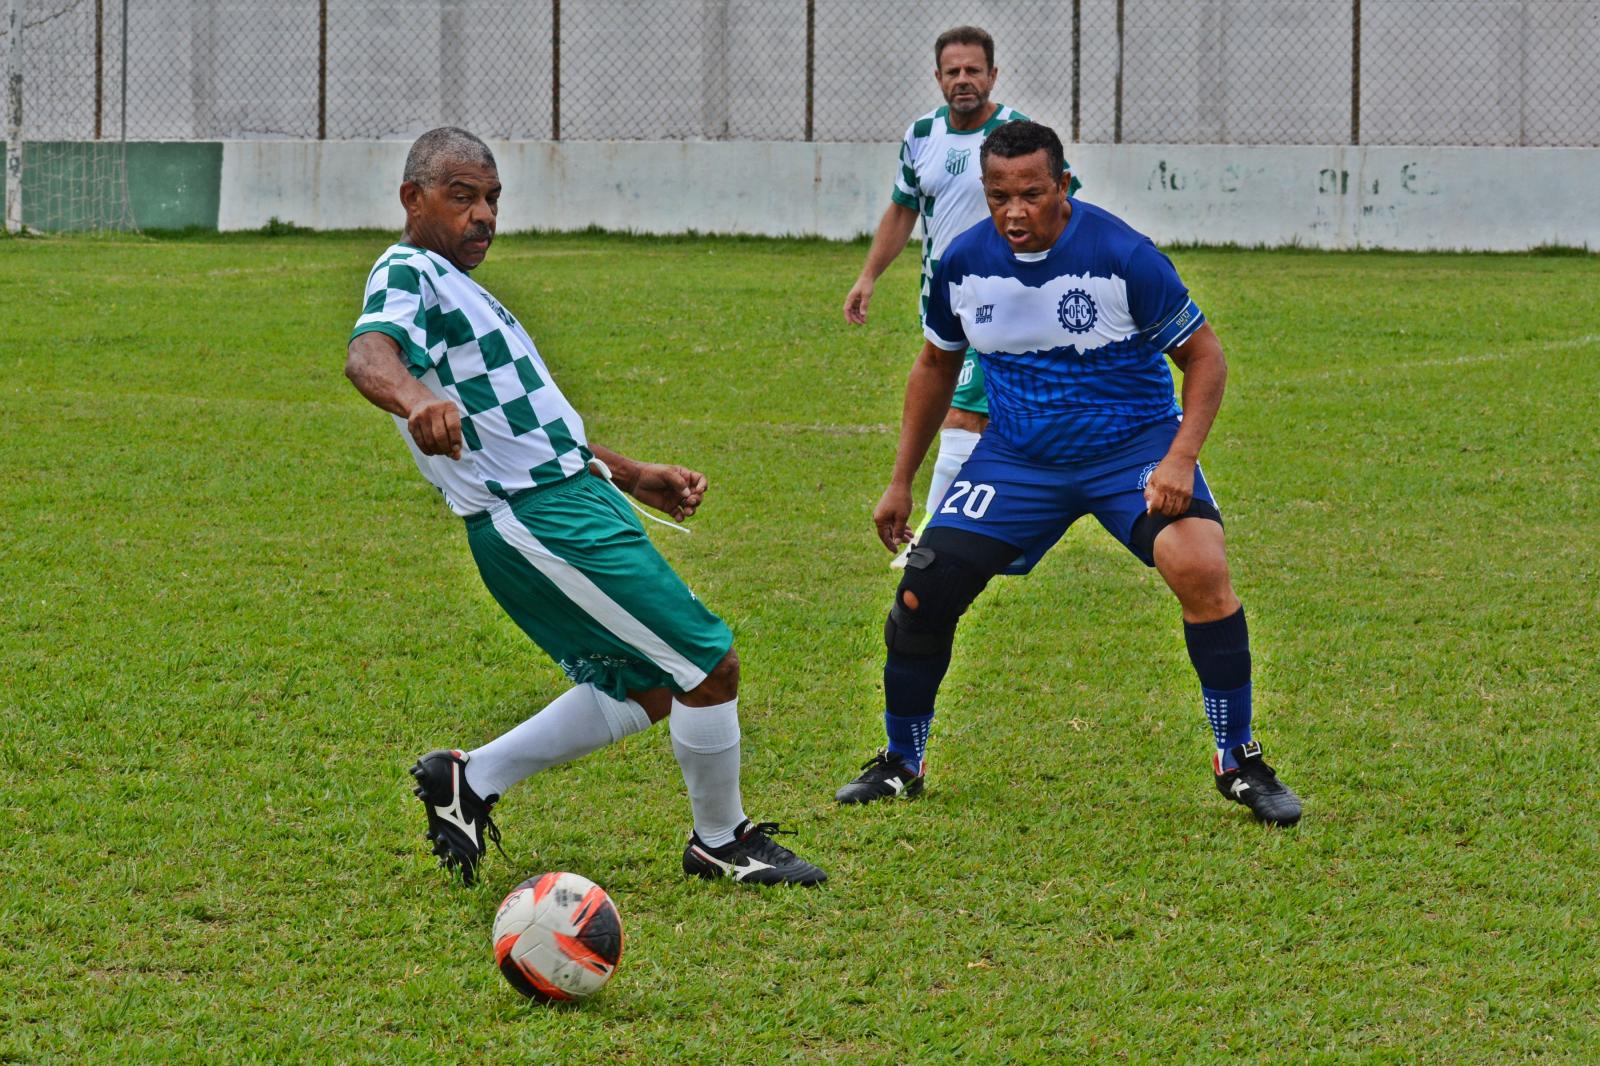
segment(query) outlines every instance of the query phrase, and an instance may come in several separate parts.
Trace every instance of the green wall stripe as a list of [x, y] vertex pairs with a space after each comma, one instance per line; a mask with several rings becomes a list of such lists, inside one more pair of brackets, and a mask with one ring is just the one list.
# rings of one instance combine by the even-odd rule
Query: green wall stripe
[[[223, 146], [220, 142], [128, 142], [125, 147], [129, 198], [134, 222], [141, 229], [216, 228], [219, 216]], [[51, 229], [89, 229], [99, 216], [118, 214], [105, 189], [95, 189], [92, 174], [105, 172], [107, 161], [122, 147], [115, 142], [25, 142], [23, 162], [23, 221], [26, 226], [42, 230], [48, 218]], [[0, 143], [0, 199], [4, 194], [4, 145]]]

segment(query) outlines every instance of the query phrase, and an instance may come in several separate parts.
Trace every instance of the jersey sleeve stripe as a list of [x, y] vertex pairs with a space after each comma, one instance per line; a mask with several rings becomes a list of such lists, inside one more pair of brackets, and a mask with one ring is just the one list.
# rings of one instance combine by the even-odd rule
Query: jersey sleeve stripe
[[362, 334], [372, 332], [381, 333], [394, 339], [400, 346], [403, 359], [408, 363], [408, 368], [414, 376], [418, 376], [433, 365], [426, 353], [409, 334], [406, 329], [389, 321], [369, 319], [364, 315], [352, 331], [350, 341]]
[[1206, 321], [1204, 316], [1192, 299], [1150, 332], [1152, 342], [1160, 351], [1167, 351], [1182, 344], [1196, 330]]

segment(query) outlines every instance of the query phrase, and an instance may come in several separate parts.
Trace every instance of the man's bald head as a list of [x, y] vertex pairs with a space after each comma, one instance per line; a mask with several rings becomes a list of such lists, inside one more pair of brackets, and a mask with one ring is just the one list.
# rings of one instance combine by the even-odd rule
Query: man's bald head
[[402, 179], [424, 189], [430, 188], [443, 181], [452, 164], [465, 163], [497, 170], [496, 162], [488, 146], [474, 134], [458, 127], [440, 127], [426, 132], [415, 141], [408, 152]]

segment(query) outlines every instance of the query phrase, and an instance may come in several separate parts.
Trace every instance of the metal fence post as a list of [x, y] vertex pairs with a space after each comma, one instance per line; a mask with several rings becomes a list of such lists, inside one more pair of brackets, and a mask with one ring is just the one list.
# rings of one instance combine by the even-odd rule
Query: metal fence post
[[327, 44], [328, 4], [327, 0], [319, 0], [318, 61], [317, 109], [318, 115], [318, 140], [325, 140], [327, 136]]
[[1072, 142], [1076, 143], [1080, 141], [1081, 127], [1080, 117], [1081, 59], [1081, 0], [1072, 0], [1072, 64], [1071, 87]]
[[5, 228], [9, 233], [20, 233], [22, 226], [22, 148], [23, 60], [22, 36], [24, 0], [11, 0], [9, 12], [9, 74], [7, 82], [7, 149], [6, 153]]
[[120, 54], [120, 86], [119, 95], [120, 117], [119, 139], [125, 143], [127, 139], [127, 123], [128, 55], [128, 14], [129, 0], [121, 0]]
[[95, 0], [95, 70], [94, 93], [94, 139], [98, 142], [102, 137], [103, 109], [103, 83], [104, 51], [103, 33], [104, 11], [104, 0]]
[[1124, 0], [1116, 0], [1116, 62], [1114, 84], [1114, 143], [1121, 143], [1123, 139], [1123, 81], [1124, 53]]
[[551, 0], [551, 52], [552, 56], [551, 95], [551, 138], [556, 141], [561, 140], [561, 0]]
[[815, 36], [815, 0], [806, 0], [805, 10], [806, 22], [805, 53], [805, 141], [810, 142], [814, 140]]
[[1350, 125], [1350, 144], [1360, 145], [1360, 95], [1361, 73], [1361, 0], [1352, 0], [1351, 82]]

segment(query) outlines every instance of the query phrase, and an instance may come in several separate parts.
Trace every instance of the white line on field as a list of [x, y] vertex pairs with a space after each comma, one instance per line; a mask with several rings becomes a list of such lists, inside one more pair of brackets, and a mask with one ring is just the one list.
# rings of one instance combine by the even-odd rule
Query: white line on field
[[1577, 337], [1525, 345], [1513, 349], [1464, 354], [1455, 356], [1355, 367], [1334, 367], [1303, 376], [1296, 376], [1295, 380], [1321, 380], [1337, 377], [1376, 375], [1380, 373], [1497, 362], [1525, 357], [1534, 353], [1589, 347], [1600, 343], [1600, 334], [1590, 334]]

